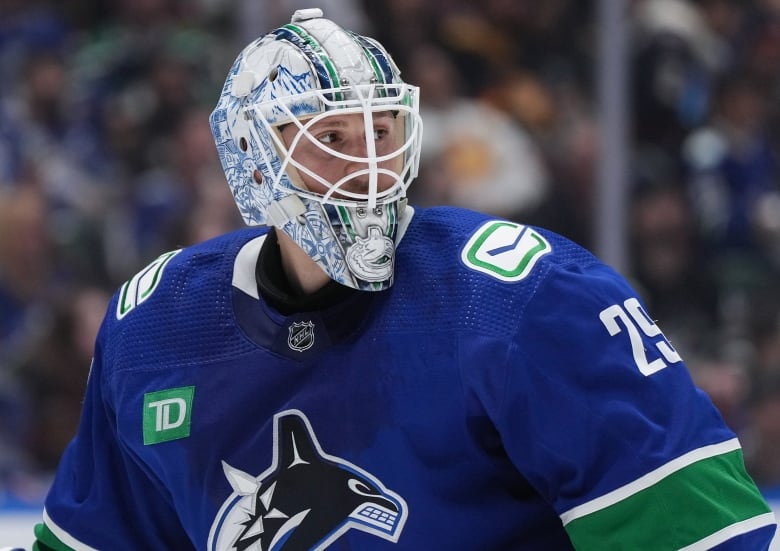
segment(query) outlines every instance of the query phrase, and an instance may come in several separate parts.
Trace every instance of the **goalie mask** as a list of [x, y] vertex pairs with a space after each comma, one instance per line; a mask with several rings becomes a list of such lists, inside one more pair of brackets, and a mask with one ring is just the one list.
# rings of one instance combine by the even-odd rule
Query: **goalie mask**
[[[295, 11], [291, 22], [249, 43], [234, 62], [210, 121], [222, 166], [242, 217], [248, 225], [272, 225], [290, 236], [334, 281], [360, 290], [382, 290], [392, 285], [395, 248], [412, 213], [406, 207], [406, 189], [417, 174], [422, 126], [418, 110], [419, 89], [401, 81], [399, 70], [383, 47], [372, 39], [352, 33], [323, 18], [320, 9]], [[305, 151], [348, 168], [335, 175], [307, 167]], [[328, 129], [345, 125], [347, 120], [360, 140], [350, 139], [347, 145], [332, 145]], [[256, 170], [262, 177], [258, 183], [254, 176]]]

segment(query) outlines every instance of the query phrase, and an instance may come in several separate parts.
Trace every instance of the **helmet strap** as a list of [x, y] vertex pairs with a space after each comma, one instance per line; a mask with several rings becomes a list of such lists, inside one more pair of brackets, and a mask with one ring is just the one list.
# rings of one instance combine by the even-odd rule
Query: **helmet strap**
[[291, 220], [298, 219], [304, 215], [307, 208], [299, 196], [292, 194], [285, 196], [279, 200], [271, 202], [268, 206], [266, 216], [268, 224], [281, 229], [286, 224]]

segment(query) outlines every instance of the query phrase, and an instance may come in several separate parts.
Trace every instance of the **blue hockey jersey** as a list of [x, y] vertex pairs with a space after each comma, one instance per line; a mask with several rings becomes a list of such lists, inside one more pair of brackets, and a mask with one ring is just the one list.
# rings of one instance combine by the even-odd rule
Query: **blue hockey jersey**
[[66, 451], [45, 504], [44, 523], [35, 530], [39, 541], [54, 549], [145, 550], [445, 550], [766, 549], [775, 529], [775, 519], [745, 470], [740, 445], [705, 395], [694, 387], [684, 363], [623, 278], [582, 248], [550, 232], [457, 208], [417, 209], [397, 251], [395, 284], [388, 292], [355, 294], [335, 307], [285, 316], [269, 306], [258, 291], [254, 272], [266, 229], [247, 229], [161, 256], [125, 284], [113, 298], [98, 337], [78, 434]]

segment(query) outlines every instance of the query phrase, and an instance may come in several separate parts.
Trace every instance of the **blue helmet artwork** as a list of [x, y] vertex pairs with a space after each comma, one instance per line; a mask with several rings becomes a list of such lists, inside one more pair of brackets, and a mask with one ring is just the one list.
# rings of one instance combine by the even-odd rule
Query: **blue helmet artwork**
[[[261, 36], [243, 49], [230, 70], [217, 105], [209, 119], [224, 173], [243, 219], [249, 225], [271, 225], [288, 234], [334, 281], [360, 290], [382, 290], [392, 285], [395, 251], [413, 212], [406, 204], [406, 190], [418, 173], [423, 125], [419, 113], [419, 89], [402, 81], [399, 70], [384, 47], [374, 40], [354, 33], [323, 17], [320, 9], [296, 10], [290, 23]], [[359, 115], [366, 142], [358, 155], [332, 149], [309, 132], [310, 128], [331, 116]], [[337, 181], [330, 181], [294, 158], [297, 149], [305, 143], [356, 167]], [[375, 117], [392, 113], [395, 141], [379, 150], [375, 144]], [[282, 129], [292, 124], [298, 129], [293, 140], [283, 140]], [[303, 181], [316, 182], [317, 189], [310, 189]], [[352, 180], [360, 178], [361, 186], [349, 185]]]

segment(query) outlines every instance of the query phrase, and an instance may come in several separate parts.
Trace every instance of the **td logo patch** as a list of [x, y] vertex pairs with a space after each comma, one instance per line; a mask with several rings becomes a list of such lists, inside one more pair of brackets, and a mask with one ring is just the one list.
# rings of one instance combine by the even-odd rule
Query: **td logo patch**
[[493, 220], [482, 225], [471, 237], [461, 252], [461, 260], [467, 267], [506, 282], [515, 282], [527, 277], [538, 260], [546, 254], [552, 251], [551, 245], [539, 232], [525, 225], [504, 221]]
[[194, 392], [194, 386], [189, 386], [148, 393], [144, 394], [143, 423], [143, 436], [145, 445], [149, 445], [188, 437], [190, 435], [191, 415]]

